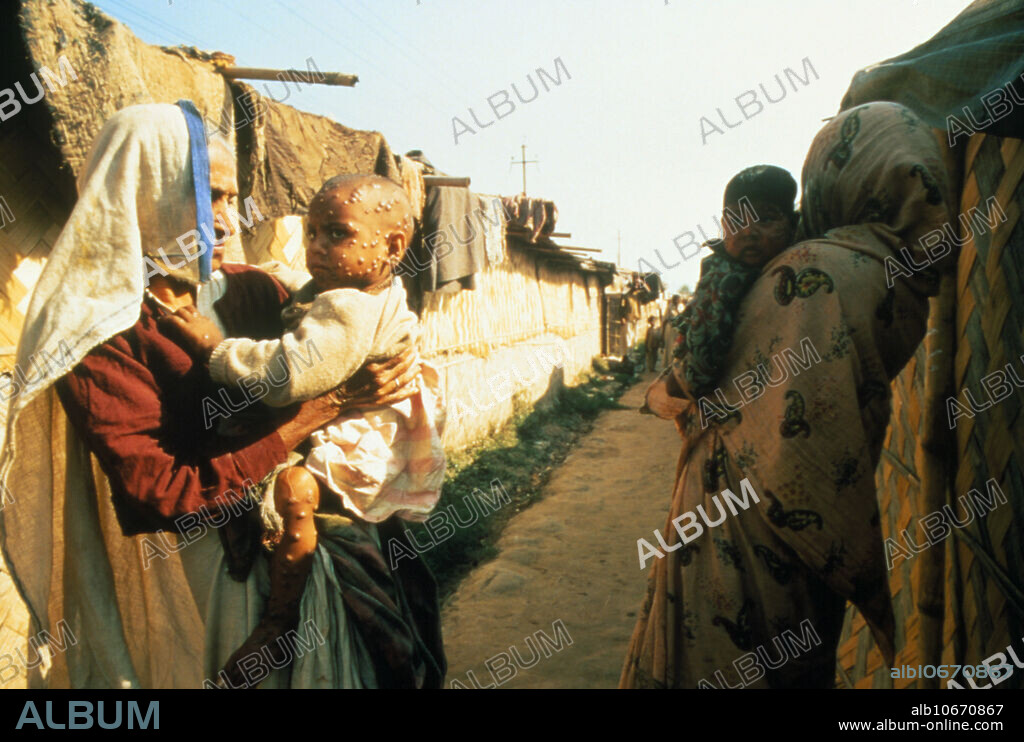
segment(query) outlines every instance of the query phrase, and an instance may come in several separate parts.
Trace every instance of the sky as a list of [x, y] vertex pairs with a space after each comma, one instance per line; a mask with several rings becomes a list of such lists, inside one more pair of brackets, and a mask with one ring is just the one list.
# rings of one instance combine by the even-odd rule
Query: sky
[[[968, 0], [508, 0], [310, 0], [300, 3], [271, 0], [98, 0], [94, 3], [150, 44], [186, 44], [233, 54], [239, 66], [306, 69], [309, 56], [319, 70], [359, 75], [357, 87], [306, 86], [285, 98], [280, 83], [269, 83], [269, 93], [298, 109], [325, 115], [349, 127], [381, 131], [395, 153], [420, 148], [440, 171], [471, 178], [474, 192], [510, 195], [522, 190], [521, 144], [527, 147], [527, 195], [555, 200], [559, 210], [558, 230], [572, 233], [561, 243], [600, 249], [599, 259], [617, 261], [621, 236], [621, 267], [659, 270], [670, 289], [697, 284], [700, 255], [682, 261], [673, 243], [684, 232], [715, 236], [724, 186], [739, 169], [764, 162], [787, 168], [798, 181], [805, 153], [825, 118], [834, 115], [855, 71], [903, 53], [929, 38], [968, 5]], [[766, 102], [760, 84], [777, 103]], [[747, 105], [745, 118], [735, 99]], [[487, 105], [490, 96], [501, 118]]]

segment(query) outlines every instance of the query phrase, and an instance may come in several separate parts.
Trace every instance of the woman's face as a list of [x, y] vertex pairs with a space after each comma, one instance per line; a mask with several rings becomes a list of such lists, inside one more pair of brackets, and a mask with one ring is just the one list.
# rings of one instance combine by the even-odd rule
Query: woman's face
[[209, 147], [211, 196], [216, 242], [212, 249], [212, 270], [217, 271], [221, 265], [224, 254], [224, 242], [238, 231], [236, 221], [238, 192], [234, 156], [228, 147], [216, 141]]

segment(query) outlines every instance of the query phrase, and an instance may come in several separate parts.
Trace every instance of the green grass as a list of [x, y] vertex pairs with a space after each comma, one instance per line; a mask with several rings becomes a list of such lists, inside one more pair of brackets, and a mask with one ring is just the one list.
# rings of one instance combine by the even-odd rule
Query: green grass
[[[491, 485], [496, 479], [511, 501], [500, 504], [497, 510], [480, 515], [474, 523], [463, 527], [453, 524], [455, 533], [421, 554], [439, 581], [442, 600], [451, 595], [460, 580], [472, 569], [496, 555], [495, 541], [510, 518], [539, 499], [541, 490], [555, 467], [563, 461], [580, 435], [588, 431], [601, 411], [609, 409], [625, 409], [616, 400], [638, 377], [634, 375], [608, 373], [592, 376], [577, 386], [563, 389], [547, 404], [537, 408], [518, 402], [516, 415], [501, 429], [484, 442], [449, 455], [445, 485], [435, 513], [453, 506], [463, 521], [469, 520], [470, 497], [475, 493], [479, 511], [479, 491], [496, 503], [500, 491]], [[432, 543], [425, 524], [409, 524], [415, 540], [421, 545]], [[446, 534], [435, 526], [435, 533]]]

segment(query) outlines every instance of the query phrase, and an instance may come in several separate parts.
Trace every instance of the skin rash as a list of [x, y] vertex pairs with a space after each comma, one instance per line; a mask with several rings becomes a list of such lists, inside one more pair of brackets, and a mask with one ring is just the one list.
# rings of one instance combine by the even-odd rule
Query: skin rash
[[318, 193], [312, 202], [306, 220], [306, 264], [319, 291], [341, 288], [352, 288], [371, 291], [386, 287], [395, 268], [405, 252], [412, 233], [412, 218], [405, 195], [398, 186], [376, 182], [356, 182]]

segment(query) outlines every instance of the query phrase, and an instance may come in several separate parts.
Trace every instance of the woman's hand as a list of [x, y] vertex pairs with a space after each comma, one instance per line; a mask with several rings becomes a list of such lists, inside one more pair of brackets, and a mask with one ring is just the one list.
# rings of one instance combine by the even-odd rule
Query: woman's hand
[[332, 391], [315, 398], [302, 402], [296, 415], [278, 427], [277, 431], [288, 450], [292, 450], [308, 437], [313, 432], [321, 428], [338, 416], [341, 409], [333, 395]]
[[290, 451], [313, 432], [333, 420], [340, 412], [357, 407], [388, 405], [405, 399], [419, 391], [415, 380], [420, 370], [417, 349], [410, 348], [389, 360], [379, 364], [368, 363], [347, 381], [334, 390], [302, 403], [298, 413], [291, 419], [278, 428], [278, 433]]
[[381, 363], [367, 363], [346, 382], [329, 394], [334, 394], [340, 410], [361, 406], [382, 406], [395, 403], [411, 396], [419, 390], [416, 380], [420, 370], [418, 353], [416, 347], [410, 347], [393, 358]]
[[675, 419], [689, 404], [679, 388], [671, 369], [666, 369], [661, 374], [648, 388], [645, 393], [645, 402], [640, 411], [646, 414], [652, 414], [665, 419]]
[[180, 308], [172, 315], [164, 317], [162, 321], [174, 326], [187, 349], [205, 360], [208, 359], [213, 350], [224, 338], [214, 322], [200, 314], [194, 305], [188, 305]]

